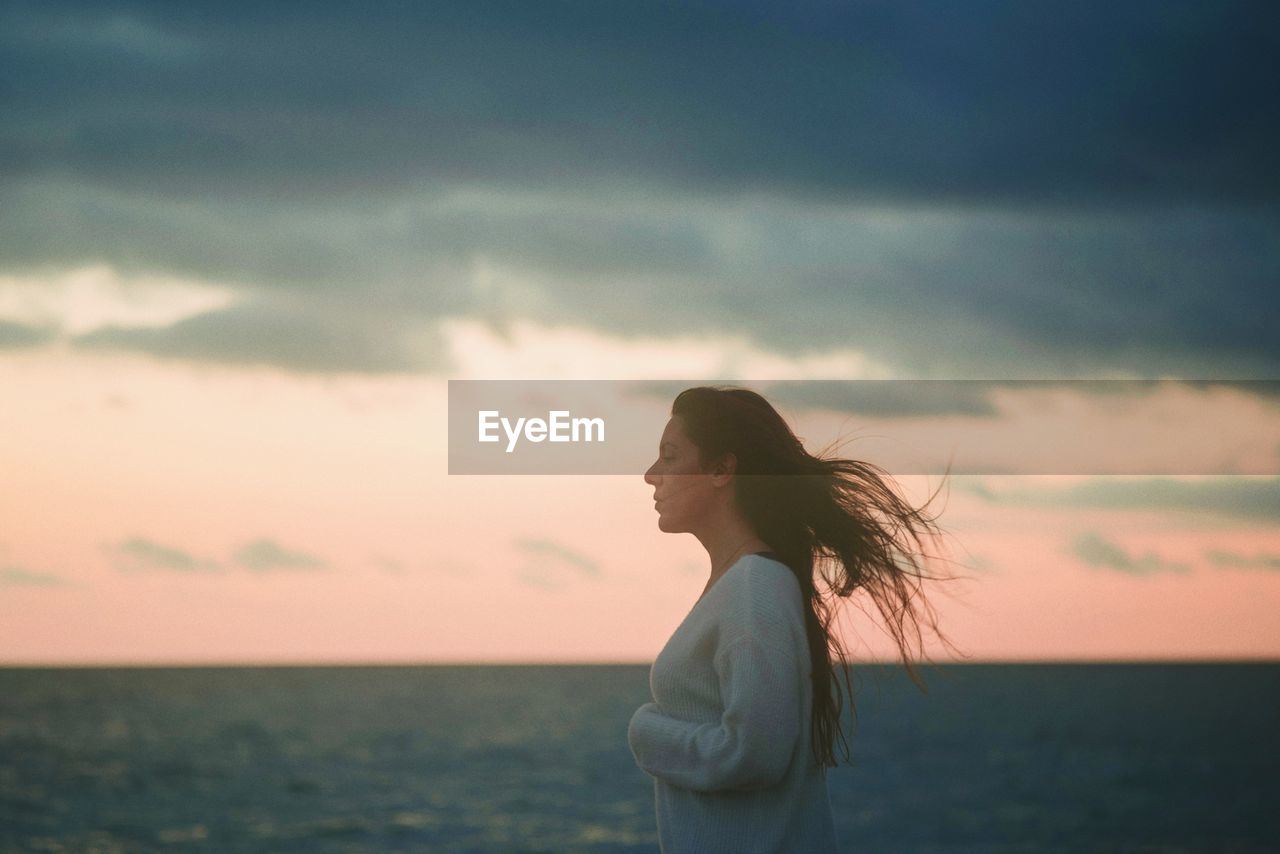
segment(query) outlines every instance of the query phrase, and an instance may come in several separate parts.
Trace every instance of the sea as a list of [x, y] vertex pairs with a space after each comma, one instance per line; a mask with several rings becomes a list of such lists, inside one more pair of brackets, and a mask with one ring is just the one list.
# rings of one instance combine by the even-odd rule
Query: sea
[[[625, 737], [632, 712], [649, 699], [648, 665], [0, 668], [0, 852], [369, 852], [657, 852], [653, 781], [634, 761]], [[969, 852], [1278, 852], [1280, 844], [1280, 663], [926, 664], [920, 668], [923, 690], [897, 664], [854, 665], [849, 672], [856, 708], [845, 707], [847, 745], [836, 743], [841, 766], [828, 770], [828, 784], [843, 852]]]

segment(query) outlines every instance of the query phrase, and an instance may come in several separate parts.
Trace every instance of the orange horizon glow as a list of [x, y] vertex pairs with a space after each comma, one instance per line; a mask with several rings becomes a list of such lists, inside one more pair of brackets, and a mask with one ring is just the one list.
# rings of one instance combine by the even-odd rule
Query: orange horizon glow
[[[7, 481], [0, 502], [0, 622], [0, 667], [640, 664], [650, 662], [694, 602], [706, 578], [706, 556], [694, 538], [660, 533], [642, 477], [451, 477], [446, 474], [445, 377], [294, 377], [274, 371], [207, 367], [56, 350], [0, 355], [0, 394], [8, 405], [0, 466]], [[1280, 655], [1280, 573], [1265, 562], [1280, 553], [1276, 521], [1157, 507], [1116, 509], [991, 502], [956, 478], [941, 519], [951, 550], [943, 569], [972, 577], [926, 589], [946, 635], [970, 657], [961, 661], [931, 642], [926, 665], [1005, 662], [1276, 661]], [[597, 365], [617, 377], [663, 375], [650, 364], [662, 342], [627, 342], [530, 326], [505, 346], [468, 327], [453, 337], [459, 376], [554, 375], [556, 364]], [[901, 663], [884, 632], [854, 603], [843, 608], [841, 635], [853, 665]], [[830, 376], [832, 360], [790, 365], [759, 355], [760, 376]], [[1085, 478], [976, 478], [979, 485], [1052, 490]], [[721, 373], [714, 344], [674, 344], [710, 375]], [[917, 505], [937, 488], [939, 477], [910, 476], [899, 483]], [[1072, 543], [1087, 542], [1118, 556], [1091, 564]], [[1258, 420], [1258, 409], [1242, 401], [1238, 417]]]

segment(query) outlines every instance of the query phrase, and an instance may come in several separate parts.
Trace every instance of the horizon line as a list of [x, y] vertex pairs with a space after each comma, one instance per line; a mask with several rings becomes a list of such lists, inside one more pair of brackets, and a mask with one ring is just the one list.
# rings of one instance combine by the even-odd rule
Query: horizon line
[[[602, 661], [598, 660], [454, 660], [290, 660], [210, 661], [108, 661], [0, 662], [0, 670], [71, 669], [229, 669], [334, 668], [515, 667], [591, 667], [652, 666], [653, 660]], [[1280, 664], [1280, 656], [1228, 656], [1224, 657], [1176, 657], [1056, 658], [988, 658], [964, 660], [912, 662], [915, 668], [980, 665], [1117, 665], [1180, 664], [1194, 665], [1213, 664]], [[850, 666], [903, 666], [900, 659], [872, 659], [854, 662]]]

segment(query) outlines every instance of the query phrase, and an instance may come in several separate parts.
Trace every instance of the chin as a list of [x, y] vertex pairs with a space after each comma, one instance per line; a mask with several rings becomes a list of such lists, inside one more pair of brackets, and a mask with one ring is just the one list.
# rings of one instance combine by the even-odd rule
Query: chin
[[678, 524], [662, 516], [659, 516], [658, 521], [658, 529], [666, 533], [679, 533], [684, 532], [685, 529], [679, 528]]

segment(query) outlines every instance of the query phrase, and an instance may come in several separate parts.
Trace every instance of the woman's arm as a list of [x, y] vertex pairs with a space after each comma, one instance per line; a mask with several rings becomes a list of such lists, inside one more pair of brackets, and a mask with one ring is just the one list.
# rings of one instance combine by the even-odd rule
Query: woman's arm
[[638, 709], [630, 722], [628, 740], [638, 765], [648, 773], [679, 787], [700, 791], [762, 788], [778, 782], [787, 772], [800, 735], [802, 707], [800, 672], [794, 656], [785, 649], [767, 646], [752, 638], [741, 639], [718, 651], [714, 659], [724, 710], [720, 722], [697, 724], [670, 717], [651, 701]]

